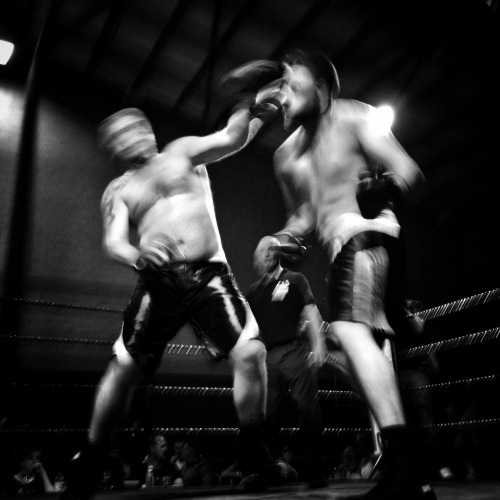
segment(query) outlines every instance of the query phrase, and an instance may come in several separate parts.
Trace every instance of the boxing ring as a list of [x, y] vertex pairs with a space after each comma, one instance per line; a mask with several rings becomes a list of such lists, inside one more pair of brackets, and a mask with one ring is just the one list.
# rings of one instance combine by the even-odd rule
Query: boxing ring
[[[224, 485], [207, 488], [176, 488], [165, 486], [139, 490], [99, 491], [95, 498], [185, 498], [323, 498], [334, 499], [364, 492], [374, 483], [369, 480], [340, 480], [332, 471], [329, 487], [319, 490], [308, 490], [306, 483], [293, 483], [259, 493], [250, 494], [237, 485]], [[393, 351], [399, 374], [408, 366], [437, 355], [451, 357], [461, 355], [474, 356], [478, 347], [491, 351], [498, 350], [500, 325], [471, 331]], [[63, 377], [60, 381], [30, 380], [3, 380], [0, 384], [7, 405], [30, 400], [54, 402], [67, 391], [81, 395], [81, 408], [72, 409], [89, 420], [91, 399], [97, 385], [93, 383], [77, 383]], [[232, 387], [186, 384], [170, 385], [147, 385], [139, 388], [147, 401], [156, 400], [157, 404], [181, 405], [197, 400], [205, 400], [205, 406], [231, 407]], [[190, 416], [186, 426], [164, 426], [153, 424], [143, 427], [135, 425], [120, 428], [119, 435], [127, 437], [153, 432], [162, 433], [168, 438], [179, 436], [219, 441], [222, 447], [229, 443], [233, 446], [239, 431], [236, 425], [224, 425], [228, 420], [222, 421], [220, 427], [204, 420], [204, 411]], [[434, 398], [455, 398], [460, 402], [465, 394], [490, 393], [494, 399], [498, 393], [499, 371], [491, 373], [424, 384], [409, 388], [402, 384], [401, 391], [409, 397], [430, 395]], [[28, 347], [56, 352], [62, 345], [78, 349], [83, 345], [93, 353], [109, 353], [114, 340], [77, 338], [46, 335], [42, 336], [17, 335], [12, 332], [0, 334], [0, 343], [4, 352]], [[32, 421], [10, 421], [6, 419], [0, 423], [0, 440], [10, 441], [31, 436], [48, 440], [52, 437], [79, 441], [85, 437], [87, 430], [85, 426], [62, 424], [38, 421], [34, 412]], [[498, 310], [499, 288], [410, 314], [425, 322], [426, 328], [436, 321], [445, 322], [452, 318], [460, 324], [462, 315], [477, 310], [481, 316], [483, 307], [490, 307], [490, 312]], [[444, 437], [461, 432], [487, 432], [497, 443], [500, 432], [500, 415], [488, 411], [483, 415], [476, 413], [469, 419], [465, 413], [458, 419], [449, 418], [419, 425], [421, 429]], [[436, 481], [433, 485], [439, 499], [486, 499], [500, 498], [500, 482], [497, 478], [482, 480], [465, 480]], [[15, 307], [62, 309], [69, 311], [89, 311], [106, 314], [122, 314], [122, 309], [28, 299], [0, 297], [0, 303]], [[360, 398], [354, 391], [342, 389], [320, 389], [319, 394], [321, 405], [335, 405], [337, 412], [341, 407], [362, 414], [367, 414]], [[175, 359], [181, 363], [208, 355], [201, 345], [176, 343], [167, 345], [164, 358]], [[371, 433], [369, 419], [365, 419], [367, 425], [325, 426], [324, 433], [325, 443], [341, 439], [347, 440], [361, 433]], [[293, 437], [300, 431], [297, 427], [282, 427], [281, 435]], [[335, 369], [336, 359], [334, 355], [329, 355], [326, 363]], [[146, 404], [146, 411], [154, 412], [154, 404]]]

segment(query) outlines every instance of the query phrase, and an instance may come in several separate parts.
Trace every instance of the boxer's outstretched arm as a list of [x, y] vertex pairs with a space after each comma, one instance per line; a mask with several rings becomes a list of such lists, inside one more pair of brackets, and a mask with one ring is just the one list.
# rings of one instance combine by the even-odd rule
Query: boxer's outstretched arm
[[281, 108], [284, 95], [281, 89], [281, 81], [272, 79], [278, 75], [281, 68], [279, 64], [271, 61], [254, 61], [238, 68], [225, 77], [226, 84], [234, 87], [231, 91], [228, 87], [229, 94], [233, 93], [232, 98], [237, 97], [238, 101], [226, 126], [221, 130], [206, 136], [190, 136], [179, 139], [167, 145], [163, 152], [189, 158], [193, 165], [197, 165], [215, 162], [235, 153], [245, 147], [255, 136], [263, 125], [275, 116]]
[[231, 115], [225, 128], [214, 133], [204, 136], [186, 136], [169, 143], [162, 152], [169, 155], [188, 158], [194, 166], [213, 162], [221, 159], [240, 150], [248, 142], [251, 128], [250, 123], [253, 117], [248, 109], [239, 109]]
[[390, 130], [384, 133], [378, 132], [371, 127], [369, 122], [364, 122], [357, 128], [359, 140], [364, 152], [371, 158], [380, 163], [390, 172], [394, 175], [393, 180], [394, 184], [399, 188], [404, 196], [412, 196], [422, 187], [425, 182], [425, 177], [415, 161], [407, 153], [397, 140]]

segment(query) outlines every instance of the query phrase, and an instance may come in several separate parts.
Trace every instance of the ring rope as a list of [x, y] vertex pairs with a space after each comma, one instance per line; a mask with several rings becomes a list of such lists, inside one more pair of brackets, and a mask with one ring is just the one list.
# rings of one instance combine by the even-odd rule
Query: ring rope
[[[101, 345], [110, 346], [114, 345], [115, 340], [87, 339], [79, 338], [57, 337], [27, 336], [5, 335], [0, 335], [0, 341], [25, 341], [42, 342], [75, 343], [93, 345]], [[174, 355], [208, 355], [207, 349], [203, 346], [199, 345], [167, 344], [164, 353]]]
[[167, 344], [166, 348], [164, 352], [165, 354], [176, 355], [195, 355], [193, 356], [202, 355], [208, 355], [208, 351], [204, 346], [198, 345], [171, 344]]
[[35, 305], [47, 307], [57, 307], [70, 309], [87, 310], [99, 312], [114, 313], [124, 313], [123, 309], [114, 308], [89, 305], [83, 305], [60, 302], [48, 301], [41, 300], [37, 299], [29, 299], [10, 297], [0, 297], [0, 301], [17, 303], [31, 305]]
[[422, 426], [423, 429], [430, 430], [443, 430], [447, 431], [452, 430], [469, 430], [479, 428], [483, 428], [492, 426], [500, 424], [500, 418], [492, 418], [490, 419], [485, 419], [454, 422], [445, 423], [429, 424]]
[[[132, 428], [121, 428], [120, 432], [126, 434], [137, 434], [145, 432], [149, 432], [162, 433], [168, 435], [197, 435], [218, 436], [222, 435], [231, 436], [239, 435], [239, 428], [235, 427], [224, 427], [220, 428], [210, 427], [158, 427], [152, 428], [134, 427]], [[486, 428], [500, 424], [500, 418], [492, 418], [488, 419], [483, 419], [443, 423], [429, 424], [419, 427], [423, 429], [443, 431], [469, 430], [480, 428]], [[69, 434], [88, 433], [88, 428], [64, 428], [38, 429], [28, 428], [0, 429], [0, 434], [15, 433], [36, 433]], [[339, 428], [325, 428], [323, 431], [323, 436], [330, 436], [350, 433], [369, 432], [371, 428], [351, 428], [341, 427]], [[279, 433], [288, 434], [293, 434], [298, 432], [300, 428], [282, 428]]]
[[99, 339], [85, 339], [79, 338], [57, 337], [26, 336], [6, 335], [0, 335], [0, 341], [4, 340], [7, 341], [23, 341], [46, 342], [73, 343], [87, 344], [94, 345], [108, 345], [110, 346], [114, 344], [114, 341], [111, 341]]
[[500, 288], [499, 288], [481, 293], [437, 306], [417, 312], [408, 314], [407, 317], [416, 317], [425, 320], [429, 320], [456, 312], [493, 301], [500, 298]]
[[[140, 388], [150, 388], [153, 393], [163, 396], [186, 396], [209, 397], [227, 397], [233, 395], [233, 388], [225, 387], [206, 387], [184, 386], [140, 386]], [[8, 385], [9, 387], [38, 389], [42, 388], [49, 389], [64, 389], [68, 388], [77, 389], [96, 389], [98, 386], [91, 384], [47, 384], [41, 383], [39, 384], [14, 382], [6, 384], [0, 384], [0, 386], [4, 385]], [[361, 398], [355, 391], [335, 390], [319, 390], [318, 393], [321, 399], [330, 400], [360, 400]]]
[[[123, 428], [119, 431], [124, 434], [137, 434], [145, 432], [161, 433], [167, 435], [195, 435], [218, 436], [224, 435], [227, 436], [235, 436], [239, 434], [240, 430], [236, 427], [224, 427], [220, 428], [210, 427], [157, 427], [149, 429], [135, 427], [133, 428]], [[17, 429], [0, 429], [0, 433], [29, 433], [33, 434], [37, 433], [42, 434], [78, 434], [87, 433], [89, 429], [79, 428], [55, 428], [47, 429], [19, 428]], [[343, 428], [324, 428], [322, 435], [327, 436], [338, 435], [348, 433], [369, 432], [370, 428]], [[279, 433], [291, 435], [298, 433], [301, 428], [282, 428]]]
[[[233, 395], [233, 388], [227, 387], [183, 386], [168, 386], [157, 385], [153, 386], [140, 386], [139, 388], [148, 388], [155, 394], [163, 396], [186, 396], [209, 397], [227, 397]], [[405, 389], [405, 391], [418, 393], [431, 391], [442, 392], [451, 389], [461, 388], [466, 390], [483, 386], [489, 386], [499, 379], [500, 375], [494, 375], [484, 376], [432, 384], [428, 384], [418, 387]], [[68, 388], [77, 389], [96, 389], [97, 385], [91, 384], [51, 384], [42, 383], [38, 384], [28, 383], [13, 382], [6, 384], [0, 384], [5, 386], [21, 388], [35, 388], [64, 389]], [[360, 400], [361, 398], [358, 393], [354, 391], [338, 390], [317, 390], [321, 399], [330, 400]]]
[[[0, 335], [0, 341], [25, 341], [42, 342], [73, 343], [96, 345], [103, 345], [110, 346], [114, 345], [115, 340], [89, 339], [61, 337], [52, 337], [32, 336]], [[165, 354], [174, 354], [197, 355], [206, 354], [206, 349], [204, 346], [196, 345], [172, 344], [167, 344], [165, 351]]]
[[[406, 317], [415, 317], [427, 320], [446, 315], [496, 300], [500, 298], [500, 288], [498, 288], [471, 296], [413, 313], [408, 313]], [[21, 304], [36, 305], [48, 307], [58, 307], [72, 309], [96, 311], [97, 312], [124, 313], [123, 309], [90, 305], [85, 305], [34, 299], [29, 299], [9, 297], [0, 297], [0, 301], [17, 303]]]
[[500, 337], [500, 327], [490, 329], [455, 338], [419, 346], [398, 352], [398, 357], [402, 357], [404, 359], [410, 359], [420, 357], [439, 352], [454, 349], [465, 346], [470, 346], [489, 341], [496, 340]]
[[445, 382], [441, 383], [431, 384], [424, 385], [416, 388], [410, 388], [406, 390], [418, 393], [431, 391], [442, 392], [450, 389], [459, 388], [465, 388], [466, 390], [478, 387], [484, 385], [491, 385], [494, 381], [499, 379], [499, 375], [493, 375], [489, 376], [484, 376], [473, 378], [454, 381]]
[[[469, 346], [498, 339], [500, 332], [500, 327], [495, 328], [455, 338], [424, 345], [404, 350], [398, 352], [398, 357], [405, 359], [411, 359], [428, 355], [434, 353], [457, 348], [465, 345]], [[89, 339], [57, 337], [24, 336], [8, 335], [0, 335], [0, 341], [4, 340], [9, 341], [34, 341], [49, 342], [72, 343], [80, 343], [94, 345], [113, 345], [115, 341], [111, 341], [96, 339]], [[167, 344], [164, 354], [182, 355], [195, 355], [207, 354], [206, 347], [198, 345]], [[329, 363], [337, 363], [336, 358], [330, 353], [327, 358]]]
[[[75, 343], [93, 345], [101, 345], [110, 346], [114, 345], [115, 341], [111, 341], [98, 339], [90, 339], [59, 337], [23, 336], [9, 335], [0, 335], [0, 341], [13, 341], [17, 342], [21, 341], [44, 342], [71, 343]], [[191, 355], [195, 356], [202, 355], [210, 356], [207, 349], [202, 345], [180, 344], [167, 344], [164, 353], [168, 355]], [[338, 364], [339, 362], [335, 356], [330, 352], [327, 356], [327, 362], [333, 364]]]

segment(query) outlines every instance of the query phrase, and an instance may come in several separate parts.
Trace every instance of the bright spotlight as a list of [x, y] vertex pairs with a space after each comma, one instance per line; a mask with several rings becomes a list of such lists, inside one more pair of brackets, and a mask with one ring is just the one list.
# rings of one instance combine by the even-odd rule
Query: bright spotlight
[[2, 65], [6, 65], [10, 58], [12, 54], [14, 49], [14, 45], [10, 42], [4, 41], [5, 40], [0, 40], [0, 64]]
[[385, 134], [389, 132], [391, 128], [394, 118], [394, 112], [392, 108], [388, 105], [384, 105], [377, 108], [374, 108], [371, 113], [369, 118], [370, 124], [375, 132], [381, 134]]

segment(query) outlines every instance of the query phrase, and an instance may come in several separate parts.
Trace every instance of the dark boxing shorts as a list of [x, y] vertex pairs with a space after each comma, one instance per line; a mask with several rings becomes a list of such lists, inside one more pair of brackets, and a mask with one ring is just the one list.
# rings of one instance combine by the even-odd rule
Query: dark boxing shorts
[[386, 317], [386, 297], [390, 271], [390, 264], [392, 257], [399, 248], [399, 226], [395, 218], [380, 221], [364, 219], [356, 214], [346, 214], [338, 234], [342, 234], [345, 239], [337, 239], [334, 246], [335, 250], [334, 258], [329, 268], [328, 279], [328, 287], [331, 321], [345, 321], [363, 323], [369, 326], [375, 334], [390, 336], [395, 334]]
[[247, 306], [244, 298], [237, 286], [230, 268], [226, 263], [216, 262], [202, 262], [200, 263], [173, 263], [160, 268], [148, 266], [139, 273], [139, 279], [125, 312], [121, 336], [115, 344], [114, 351], [117, 356], [126, 349], [143, 374], [149, 375], [154, 373], [160, 362], [167, 344], [188, 320], [193, 326], [196, 334], [211, 354], [218, 358], [225, 358], [236, 343], [246, 323]]

